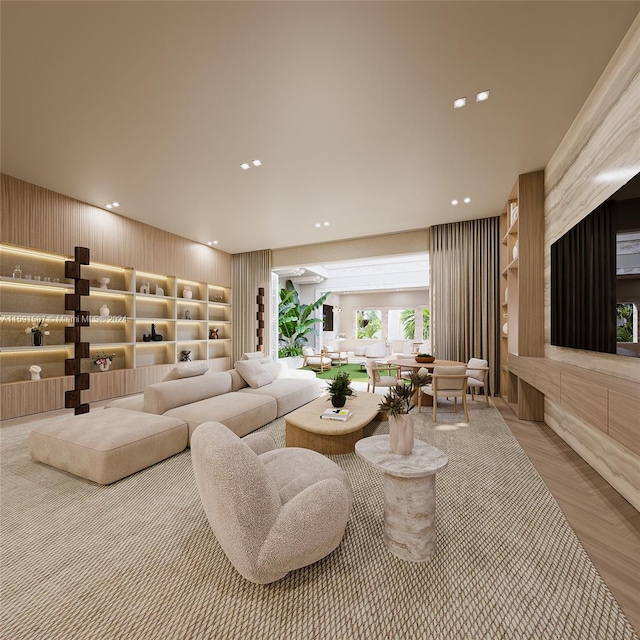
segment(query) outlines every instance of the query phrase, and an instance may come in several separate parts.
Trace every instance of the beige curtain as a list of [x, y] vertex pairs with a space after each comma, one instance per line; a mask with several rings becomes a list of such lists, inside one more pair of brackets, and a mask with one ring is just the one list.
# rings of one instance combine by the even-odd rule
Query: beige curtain
[[491, 394], [499, 393], [499, 257], [500, 253], [499, 216], [485, 219], [459, 222], [431, 227], [430, 244], [430, 262], [432, 341], [434, 355], [439, 359], [447, 359], [466, 362], [472, 357], [486, 359], [489, 363], [489, 387]]
[[269, 330], [270, 324], [271, 266], [271, 250], [257, 251], [232, 255], [232, 346], [231, 350], [232, 364], [239, 360], [244, 352], [257, 351], [258, 340], [256, 331], [258, 327], [257, 316], [258, 309], [256, 301], [259, 287], [265, 288], [265, 316], [264, 343], [263, 350], [266, 355], [270, 352], [270, 341]]

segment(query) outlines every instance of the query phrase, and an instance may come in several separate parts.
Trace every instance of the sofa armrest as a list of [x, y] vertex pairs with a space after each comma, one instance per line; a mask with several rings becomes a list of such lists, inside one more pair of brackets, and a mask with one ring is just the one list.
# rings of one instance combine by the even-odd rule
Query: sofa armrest
[[255, 434], [250, 434], [242, 438], [242, 442], [246, 444], [258, 455], [272, 450], [276, 448], [275, 440], [270, 434], [264, 433], [253, 433]]

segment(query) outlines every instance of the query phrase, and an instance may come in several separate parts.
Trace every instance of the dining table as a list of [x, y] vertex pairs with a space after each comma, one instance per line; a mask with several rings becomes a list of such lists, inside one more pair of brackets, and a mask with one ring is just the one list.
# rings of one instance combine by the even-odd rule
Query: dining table
[[[394, 359], [389, 359], [386, 363], [400, 367], [400, 372], [404, 369], [411, 369], [417, 372], [422, 368], [426, 369], [431, 373], [436, 366], [462, 366], [466, 367], [468, 363], [456, 361], [435, 359], [433, 362], [418, 362], [413, 358], [398, 358]], [[423, 393], [423, 406], [433, 406], [433, 397]], [[411, 402], [417, 405], [417, 395], [418, 391], [417, 389]]]

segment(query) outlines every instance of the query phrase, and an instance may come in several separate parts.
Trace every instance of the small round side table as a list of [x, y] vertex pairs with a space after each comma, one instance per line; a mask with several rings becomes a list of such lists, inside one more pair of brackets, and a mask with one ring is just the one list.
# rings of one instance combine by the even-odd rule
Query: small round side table
[[415, 562], [424, 562], [434, 554], [436, 538], [435, 517], [436, 496], [435, 473], [446, 468], [449, 458], [440, 450], [420, 440], [415, 440], [412, 453], [406, 457], [391, 452], [388, 435], [366, 437], [355, 444], [356, 454], [383, 472], [384, 508], [384, 528], [383, 539], [390, 552], [404, 560]]

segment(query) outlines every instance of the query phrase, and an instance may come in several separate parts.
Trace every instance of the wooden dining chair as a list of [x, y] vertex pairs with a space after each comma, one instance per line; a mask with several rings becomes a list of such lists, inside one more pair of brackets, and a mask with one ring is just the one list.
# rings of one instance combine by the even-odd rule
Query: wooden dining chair
[[[367, 393], [371, 387], [371, 392], [375, 393], [376, 386], [381, 387], [392, 387], [397, 384], [400, 377], [400, 366], [383, 363], [378, 363], [371, 359], [367, 359], [365, 364], [368, 378], [367, 385]], [[387, 375], [380, 375], [381, 371]]]
[[488, 365], [488, 361], [484, 359], [472, 358], [468, 362], [466, 372], [468, 376], [468, 384], [471, 394], [471, 399], [475, 400], [475, 392], [480, 389], [484, 389], [484, 393], [486, 406], [489, 406], [488, 385], [488, 374], [489, 370]]
[[457, 404], [458, 398], [462, 398], [462, 404], [465, 415], [465, 420], [469, 423], [469, 416], [466, 393], [467, 395], [468, 376], [466, 373], [466, 368], [463, 364], [462, 366], [438, 366], [434, 368], [432, 378], [432, 384], [420, 387], [418, 398], [418, 414], [421, 410], [422, 400], [422, 395], [426, 394], [433, 397], [433, 421], [437, 421], [437, 402], [438, 398], [448, 398], [453, 397], [454, 401], [454, 411], [457, 412], [458, 408]]

